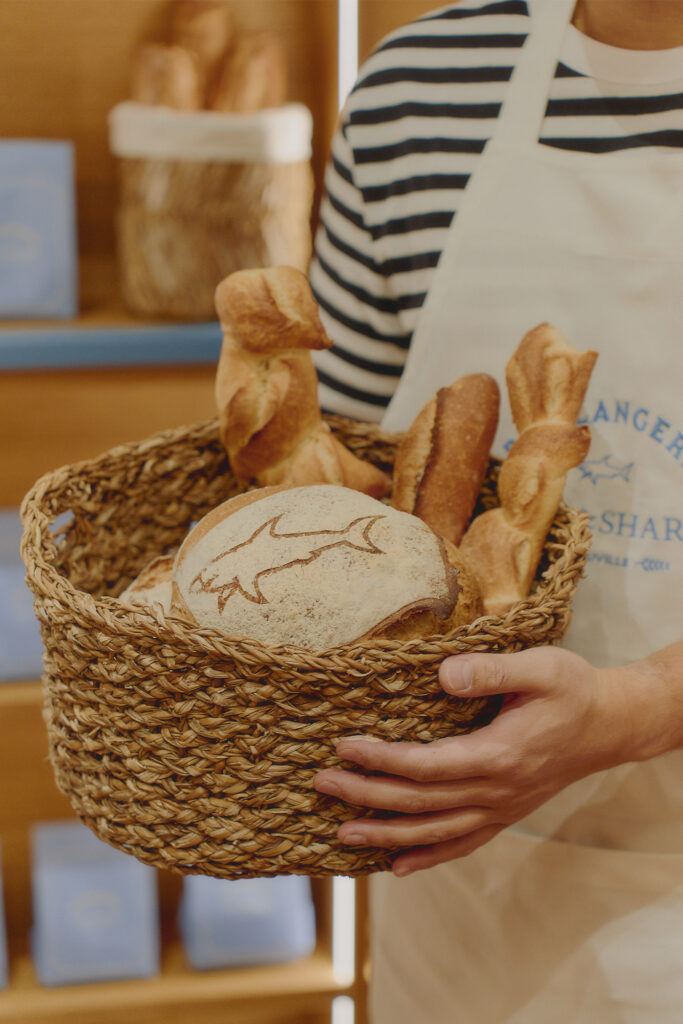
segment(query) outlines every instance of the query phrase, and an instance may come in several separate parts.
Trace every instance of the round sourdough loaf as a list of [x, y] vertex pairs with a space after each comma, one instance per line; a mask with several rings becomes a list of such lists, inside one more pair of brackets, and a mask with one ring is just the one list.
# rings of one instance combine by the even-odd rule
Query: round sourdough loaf
[[269, 645], [292, 644], [315, 652], [386, 633], [396, 638], [414, 635], [422, 622], [426, 631], [435, 616], [442, 621], [451, 616], [458, 596], [457, 571], [449, 564], [442, 541], [418, 517], [395, 510], [360, 492], [336, 485], [262, 488], [230, 499], [204, 517], [184, 541], [175, 560], [172, 610], [200, 625], [212, 627], [229, 636], [253, 638]]
[[119, 595], [120, 599], [132, 604], [148, 606], [159, 605], [164, 613], [168, 613], [171, 607], [172, 587], [172, 573], [175, 557], [172, 553], [155, 558], [146, 565], [135, 580]]

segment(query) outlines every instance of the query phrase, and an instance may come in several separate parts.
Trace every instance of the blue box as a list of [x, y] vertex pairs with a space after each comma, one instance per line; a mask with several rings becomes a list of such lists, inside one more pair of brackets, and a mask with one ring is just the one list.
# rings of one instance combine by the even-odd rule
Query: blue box
[[42, 984], [49, 986], [152, 976], [159, 971], [159, 951], [158, 902], [155, 870], [127, 854], [108, 846], [77, 821], [38, 824], [33, 830], [33, 915], [32, 948], [37, 976]]
[[20, 546], [22, 527], [18, 510], [2, 509], [0, 513], [0, 683], [7, 681], [39, 678], [42, 673], [42, 655], [43, 649], [39, 626], [34, 612], [32, 595], [25, 581], [25, 568], [20, 557]]
[[78, 313], [78, 272], [73, 144], [66, 141], [4, 140], [0, 142], [0, 317], [7, 319], [34, 318], [71, 318]]
[[214, 969], [224, 967], [286, 962], [309, 955], [315, 949], [316, 937], [315, 913], [309, 879], [303, 876], [288, 876], [227, 880], [196, 875], [184, 878], [179, 917], [180, 931], [188, 960], [195, 969]]
[[0, 870], [0, 989], [7, 987], [9, 980], [9, 970], [7, 944], [6, 926], [5, 922], [2, 877], [2, 873]]

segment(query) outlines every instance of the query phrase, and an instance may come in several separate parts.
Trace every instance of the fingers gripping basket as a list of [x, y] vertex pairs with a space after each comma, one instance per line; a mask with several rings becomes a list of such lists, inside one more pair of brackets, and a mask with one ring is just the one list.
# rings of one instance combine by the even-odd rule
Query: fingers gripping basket
[[[166, 432], [43, 477], [25, 499], [23, 554], [45, 645], [44, 697], [51, 758], [57, 782], [83, 821], [102, 839], [152, 865], [230, 878], [291, 873], [360, 875], [388, 867], [392, 855], [377, 849], [343, 849], [335, 839], [340, 822], [355, 815], [352, 808], [312, 790], [314, 772], [339, 763], [333, 751], [340, 736], [365, 733], [394, 740], [429, 741], [478, 727], [496, 712], [491, 700], [465, 701], [446, 696], [437, 682], [438, 665], [447, 654], [472, 651], [508, 651], [555, 640], [563, 634], [589, 542], [585, 516], [563, 506], [554, 521], [534, 594], [502, 618], [483, 618], [448, 635], [409, 641], [368, 641], [317, 656], [295, 648], [268, 649], [259, 643], [235, 640], [120, 603], [114, 598], [151, 558], [179, 545], [191, 523], [241, 488], [231, 474], [214, 422], [186, 430]], [[381, 465], [391, 465], [397, 439], [373, 427], [330, 418], [334, 430], [353, 451]], [[481, 498], [493, 505], [494, 467]], [[55, 518], [71, 512], [70, 522], [56, 530]]]

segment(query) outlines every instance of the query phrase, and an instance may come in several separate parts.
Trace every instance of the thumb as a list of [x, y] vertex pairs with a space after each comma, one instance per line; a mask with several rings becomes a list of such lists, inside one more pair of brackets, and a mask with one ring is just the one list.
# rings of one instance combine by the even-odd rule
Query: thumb
[[475, 697], [519, 692], [546, 691], [552, 679], [559, 674], [560, 667], [556, 662], [558, 652], [556, 648], [545, 647], [531, 649], [515, 653], [490, 654], [486, 653], [453, 656], [444, 660], [440, 666], [438, 675], [441, 686], [448, 693], [465, 697]]

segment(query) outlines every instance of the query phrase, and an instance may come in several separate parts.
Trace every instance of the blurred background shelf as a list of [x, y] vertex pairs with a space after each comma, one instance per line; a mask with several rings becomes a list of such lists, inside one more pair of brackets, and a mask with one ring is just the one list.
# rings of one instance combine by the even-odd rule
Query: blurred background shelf
[[18, 506], [33, 483], [45, 473], [60, 466], [95, 456], [119, 444], [143, 439], [159, 431], [212, 419], [215, 415], [214, 383], [215, 365], [184, 363], [176, 365], [105, 366], [101, 368], [37, 369], [26, 372], [0, 372], [0, 435], [3, 439], [3, 453], [0, 462], [0, 507]]
[[126, 309], [118, 290], [116, 265], [113, 253], [108, 256], [81, 258], [81, 308], [78, 316], [67, 320], [0, 320], [0, 373], [57, 369], [68, 370], [122, 366], [207, 365], [215, 369], [220, 348], [221, 334], [218, 322], [186, 322], [134, 316]]
[[161, 974], [156, 978], [50, 989], [43, 989], [36, 983], [32, 964], [28, 956], [15, 957], [11, 963], [10, 989], [0, 994], [0, 1020], [5, 1024], [162, 1024], [230, 1024], [234, 1022], [258, 1022], [278, 1024], [321, 1024], [330, 1020], [330, 1002], [339, 995], [349, 994], [350, 990], [336, 982], [329, 959], [320, 953], [300, 962], [278, 966], [198, 973], [186, 968], [182, 947], [173, 944], [163, 950]]
[[[220, 333], [217, 323], [162, 322], [131, 316], [121, 300], [115, 254], [116, 166], [108, 147], [107, 114], [127, 93], [131, 57], [139, 44], [164, 37], [169, 21], [169, 0], [2, 0], [0, 7], [0, 90], [9, 100], [0, 107], [0, 139], [70, 139], [75, 149], [80, 314], [72, 320], [0, 321], [0, 508], [16, 509], [29, 487], [45, 472], [161, 430], [210, 419], [215, 415], [213, 388]], [[274, 1024], [330, 1024], [334, 999], [341, 995], [354, 1000], [355, 1024], [364, 1024], [367, 975], [367, 885], [356, 883], [356, 981], [336, 980], [332, 962], [333, 890], [331, 879], [313, 880], [318, 943], [312, 956], [298, 962], [268, 967], [197, 973], [187, 967], [176, 924], [181, 879], [159, 871], [162, 965], [160, 976], [146, 980], [45, 989], [38, 985], [27, 948], [31, 924], [30, 829], [34, 822], [74, 817], [69, 804], [56, 789], [48, 759], [39, 682], [0, 683], [0, 838], [10, 958], [10, 988], [0, 992], [1, 1024]], [[338, 113], [337, 82], [338, 0], [229, 0], [236, 16], [246, 28], [268, 28], [286, 41], [290, 70], [290, 99], [308, 105], [314, 122], [312, 165], [316, 182], [312, 229], [323, 186], [323, 172]], [[379, 38], [398, 24], [439, 5], [433, 0], [359, 0], [358, 41], [361, 60]]]
[[[0, 841], [2, 849], [5, 907], [9, 940], [10, 986], [0, 992], [0, 1020], [5, 1024], [173, 1024], [248, 1024], [259, 1021], [265, 1024], [329, 1024], [332, 1001], [339, 996], [357, 997], [364, 981], [361, 973], [356, 980], [336, 978], [333, 962], [332, 884], [330, 879], [312, 880], [317, 923], [317, 944], [312, 956], [288, 963], [214, 971], [195, 971], [188, 965], [178, 931], [177, 915], [182, 879], [178, 875], [158, 870], [162, 954], [160, 975], [148, 979], [46, 988], [37, 982], [28, 947], [31, 919], [30, 829], [34, 821], [63, 820], [74, 816], [69, 804], [55, 786], [47, 756], [47, 738], [42, 719], [41, 683], [34, 681], [0, 684]], [[363, 904], [358, 922], [361, 939], [365, 925]], [[364, 901], [363, 885], [358, 885], [356, 901]]]
[[[0, 3], [0, 91], [11, 100], [0, 109], [0, 138], [70, 139], [75, 143], [79, 252], [82, 260], [81, 303], [85, 316], [115, 289], [115, 276], [108, 275], [107, 264], [114, 251], [114, 212], [117, 200], [116, 166], [108, 146], [107, 116], [114, 105], [127, 97], [132, 56], [141, 43], [166, 39], [170, 21], [170, 3], [162, 0], [12, 0]], [[319, 194], [325, 160], [337, 114], [337, 0], [230, 0], [229, 6], [244, 29], [269, 29], [287, 43], [290, 100], [306, 104], [314, 115], [313, 166]]]
[[81, 322], [73, 325], [23, 325], [0, 329], [0, 372], [13, 372], [125, 367], [208, 365], [214, 373], [220, 350], [221, 333], [217, 323], [201, 323], [189, 325], [174, 323], [119, 325], [109, 323], [96, 326]]

